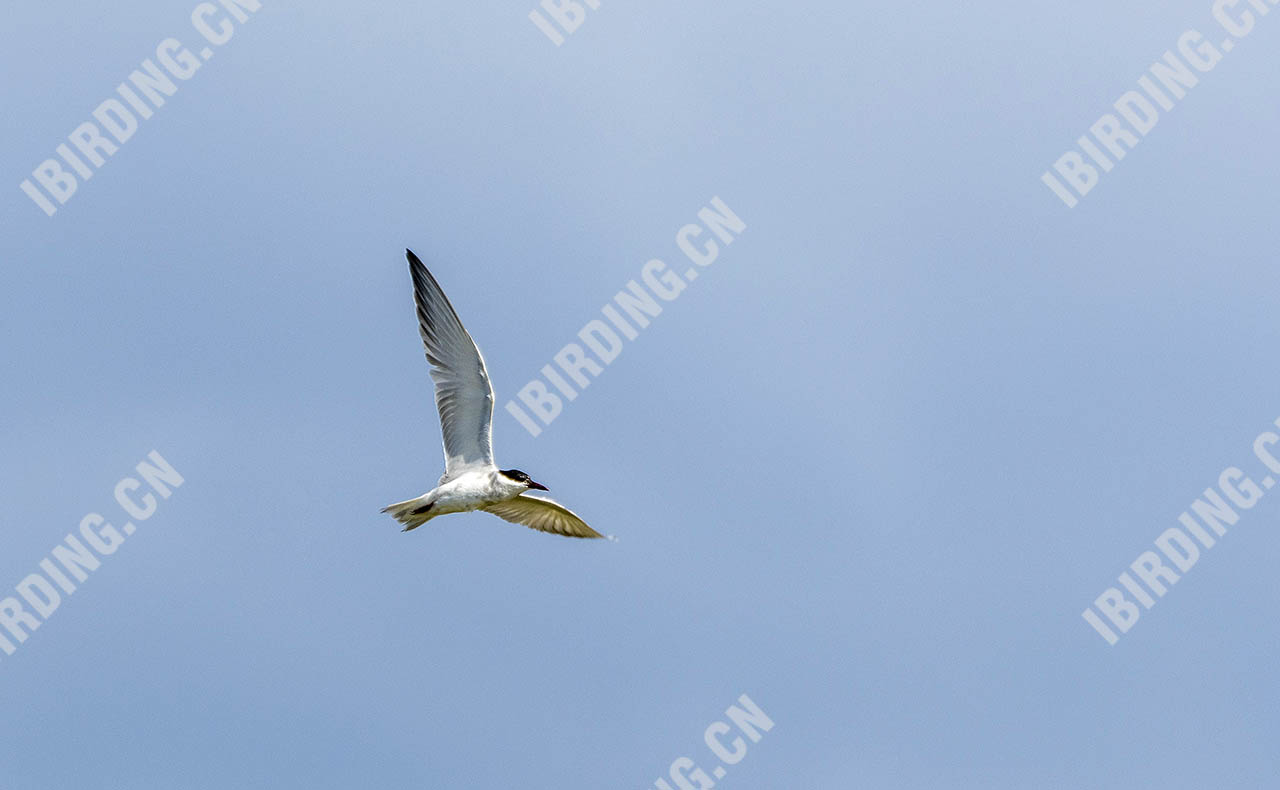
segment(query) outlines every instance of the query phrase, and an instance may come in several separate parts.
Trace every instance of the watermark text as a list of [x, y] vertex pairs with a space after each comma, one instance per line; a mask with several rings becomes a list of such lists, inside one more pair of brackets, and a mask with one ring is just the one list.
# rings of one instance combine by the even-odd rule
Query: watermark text
[[0, 651], [9, 656], [61, 607], [64, 595], [70, 595], [101, 566], [102, 558], [115, 554], [125, 540], [136, 532], [135, 521], [142, 522], [152, 517], [158, 509], [157, 493], [162, 499], [169, 499], [173, 489], [182, 485], [184, 478], [154, 449], [135, 469], [136, 477], [129, 476], [119, 481], [114, 488], [114, 497], [129, 519], [119, 530], [98, 513], [87, 513], [80, 521], [78, 530], [72, 532], [38, 564], [39, 570], [26, 576], [15, 587], [16, 595], [0, 599]]

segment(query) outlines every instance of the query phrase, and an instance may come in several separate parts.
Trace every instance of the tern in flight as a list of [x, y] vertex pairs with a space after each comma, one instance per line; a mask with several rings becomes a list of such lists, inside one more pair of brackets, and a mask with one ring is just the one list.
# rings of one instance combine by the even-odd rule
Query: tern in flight
[[492, 446], [492, 422], [494, 395], [483, 358], [436, 280], [412, 251], [406, 250], [413, 285], [419, 327], [435, 386], [435, 401], [440, 416], [446, 469], [436, 488], [414, 499], [390, 505], [381, 511], [389, 513], [409, 531], [440, 515], [483, 510], [509, 522], [568, 537], [604, 538], [574, 513], [550, 499], [529, 495], [529, 489], [549, 490], [520, 470], [501, 470], [494, 464]]

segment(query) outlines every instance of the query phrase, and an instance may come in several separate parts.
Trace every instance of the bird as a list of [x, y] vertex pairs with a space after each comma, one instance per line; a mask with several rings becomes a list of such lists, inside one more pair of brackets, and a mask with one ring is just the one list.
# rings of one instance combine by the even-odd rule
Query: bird
[[434, 385], [434, 397], [441, 425], [446, 470], [435, 488], [416, 498], [389, 505], [382, 510], [404, 525], [403, 533], [410, 531], [441, 515], [480, 510], [539, 531], [575, 538], [605, 538], [569, 509], [548, 498], [531, 495], [530, 490], [550, 490], [519, 469], [500, 470], [494, 461], [492, 442], [493, 389], [483, 357], [435, 278], [411, 250], [406, 249], [419, 328]]

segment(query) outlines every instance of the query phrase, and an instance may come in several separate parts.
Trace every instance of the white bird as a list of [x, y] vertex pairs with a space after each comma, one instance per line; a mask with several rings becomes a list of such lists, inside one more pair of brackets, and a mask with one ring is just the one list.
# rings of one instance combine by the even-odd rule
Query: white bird
[[552, 500], [527, 494], [530, 489], [549, 490], [520, 470], [499, 470], [492, 457], [492, 420], [494, 396], [483, 357], [437, 282], [413, 252], [406, 250], [414, 291], [419, 327], [435, 386], [435, 399], [441, 422], [446, 469], [436, 488], [416, 498], [390, 505], [381, 511], [389, 513], [409, 531], [442, 514], [484, 510], [505, 520], [543, 531], [570, 537], [604, 538], [574, 513]]

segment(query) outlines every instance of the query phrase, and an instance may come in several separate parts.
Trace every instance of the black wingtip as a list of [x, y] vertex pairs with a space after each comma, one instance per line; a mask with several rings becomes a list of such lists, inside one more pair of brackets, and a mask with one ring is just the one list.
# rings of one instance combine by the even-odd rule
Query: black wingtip
[[412, 250], [406, 248], [406, 256], [408, 263], [408, 267], [415, 282], [420, 278], [419, 271], [426, 268]]

